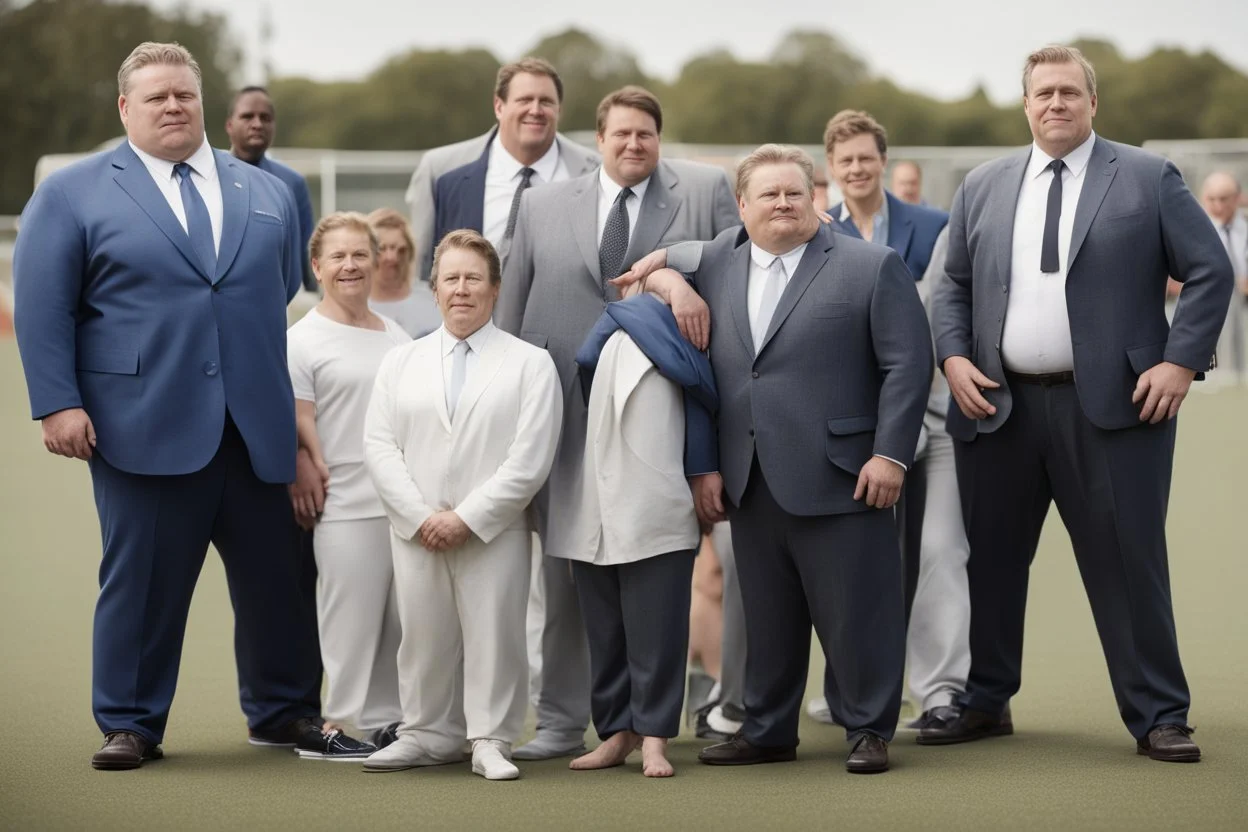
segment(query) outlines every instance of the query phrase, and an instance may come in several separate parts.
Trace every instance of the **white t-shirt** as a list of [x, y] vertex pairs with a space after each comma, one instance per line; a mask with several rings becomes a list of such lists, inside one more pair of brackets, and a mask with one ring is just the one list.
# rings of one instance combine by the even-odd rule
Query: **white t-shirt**
[[386, 330], [380, 331], [347, 325], [331, 320], [314, 309], [288, 330], [287, 337], [289, 370], [296, 399], [313, 402], [316, 406], [316, 425], [324, 459], [330, 471], [330, 480], [321, 521], [366, 519], [386, 516], [365, 467], [363, 443], [364, 423], [377, 371], [385, 354], [394, 347], [412, 340], [394, 320], [381, 316]]
[[438, 329], [442, 324], [442, 316], [429, 283], [422, 280], [414, 280], [409, 294], [406, 298], [396, 301], [369, 301], [370, 308], [380, 315], [393, 319], [415, 340]]

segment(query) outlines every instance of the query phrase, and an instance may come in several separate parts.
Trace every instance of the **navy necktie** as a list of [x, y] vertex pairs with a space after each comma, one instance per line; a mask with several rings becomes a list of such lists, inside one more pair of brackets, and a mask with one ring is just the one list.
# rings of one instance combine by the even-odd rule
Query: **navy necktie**
[[1062, 204], [1062, 174], [1065, 163], [1059, 159], [1051, 162], [1047, 167], [1052, 168], [1053, 176], [1048, 195], [1045, 222], [1042, 241], [1041, 273], [1058, 273], [1060, 266], [1058, 234]]
[[601, 276], [604, 282], [619, 276], [623, 270], [623, 263], [629, 242], [629, 221], [625, 203], [633, 193], [630, 188], [622, 188], [610, 210], [604, 229], [599, 252]]
[[174, 171], [180, 179], [179, 187], [187, 222], [187, 232], [193, 248], [198, 256], [208, 276], [213, 279], [216, 273], [217, 259], [210, 216], [206, 204], [191, 179], [192, 168], [187, 162], [175, 163]]

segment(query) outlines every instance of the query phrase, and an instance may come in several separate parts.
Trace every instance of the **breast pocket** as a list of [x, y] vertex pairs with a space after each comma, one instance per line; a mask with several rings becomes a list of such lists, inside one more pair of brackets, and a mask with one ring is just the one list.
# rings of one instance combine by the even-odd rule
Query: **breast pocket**
[[873, 414], [831, 418], [827, 420], [826, 455], [832, 464], [856, 477], [874, 452], [874, 432], [877, 422], [877, 416]]
[[285, 224], [282, 218], [275, 214], [257, 209], [254, 209], [251, 215], [252, 219], [261, 223], [281, 226]]
[[814, 318], [824, 319], [843, 318], [848, 317], [851, 313], [851, 304], [842, 302], [840, 303], [816, 303], [811, 306], [811, 316]]

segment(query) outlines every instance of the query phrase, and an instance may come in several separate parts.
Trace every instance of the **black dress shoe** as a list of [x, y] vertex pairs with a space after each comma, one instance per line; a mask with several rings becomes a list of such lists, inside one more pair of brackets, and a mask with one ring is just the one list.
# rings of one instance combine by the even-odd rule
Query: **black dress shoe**
[[851, 773], [868, 774], [886, 772], [889, 767], [887, 742], [872, 734], [863, 734], [857, 741], [846, 761], [846, 769]]
[[947, 728], [958, 718], [960, 711], [956, 706], [938, 706], [925, 711], [916, 719], [904, 726], [909, 730], [919, 731], [932, 729]]
[[739, 733], [729, 740], [703, 749], [698, 756], [700, 762], [710, 765], [732, 766], [794, 761], [796, 757], [796, 746], [778, 747], [763, 747], [754, 745], [746, 740]]
[[731, 740], [733, 735], [716, 730], [709, 725], [709, 714], [716, 706], [716, 702], [708, 702], [694, 712], [696, 723], [695, 734], [697, 738], [721, 743]]
[[921, 729], [917, 741], [920, 745], [941, 745], [963, 743], [996, 736], [1012, 735], [1014, 730], [1008, 705], [999, 715], [967, 708], [962, 708], [957, 718], [939, 725]]
[[104, 745], [93, 756], [91, 762], [93, 768], [99, 770], [129, 770], [139, 768], [144, 762], [163, 758], [163, 753], [158, 744], [150, 743], [139, 735], [128, 732], [111, 732], [106, 735]]
[[319, 731], [324, 726], [324, 720], [319, 717], [304, 717], [284, 724], [274, 729], [265, 730], [249, 729], [249, 735], [248, 740], [251, 745], [261, 747], [295, 748], [303, 737], [314, 729]]
[[1150, 730], [1146, 738], [1137, 742], [1137, 753], [1148, 756], [1154, 760], [1168, 762], [1200, 762], [1202, 752], [1190, 737], [1195, 729], [1185, 725], [1166, 724], [1158, 726]]

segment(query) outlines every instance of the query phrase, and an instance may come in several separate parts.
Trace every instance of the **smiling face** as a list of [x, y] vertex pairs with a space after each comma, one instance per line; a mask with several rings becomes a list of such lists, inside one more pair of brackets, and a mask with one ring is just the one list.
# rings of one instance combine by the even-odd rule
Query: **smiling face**
[[310, 261], [315, 275], [324, 289], [326, 296], [342, 306], [355, 307], [366, 303], [370, 292], [373, 272], [376, 262], [373, 255], [368, 232], [348, 226], [327, 231], [321, 239], [319, 255]]
[[875, 136], [869, 133], [861, 133], [850, 138], [837, 141], [827, 158], [829, 171], [845, 198], [860, 200], [868, 199], [882, 191], [882, 176], [887, 157], [880, 152]]
[[508, 84], [507, 99], [495, 98], [494, 108], [499, 127], [499, 138], [505, 148], [520, 162], [531, 163], [539, 159], [548, 151], [555, 139], [560, 112], [558, 91], [553, 78], [543, 74], [520, 72], [513, 76]]
[[597, 140], [604, 170], [612, 180], [622, 187], [633, 187], [649, 177], [659, 162], [660, 135], [654, 117], [640, 109], [624, 106], [613, 106], [607, 113]]
[[130, 74], [127, 92], [118, 98], [119, 112], [129, 140], [138, 148], [154, 157], [173, 162], [185, 161], [198, 149], [205, 139], [201, 94], [195, 75], [189, 65], [151, 64]]
[[1097, 105], [1096, 95], [1090, 93], [1084, 69], [1074, 62], [1045, 63], [1034, 66], [1029, 81], [1029, 88], [1024, 97], [1024, 109], [1036, 144], [1052, 158], [1060, 159], [1084, 142], [1090, 136]]
[[809, 240], [817, 230], [818, 222], [807, 181], [801, 169], [796, 163], [785, 162], [759, 165], [750, 175], [749, 182], [739, 201], [740, 216], [751, 240], [765, 250], [775, 254], [782, 254]]
[[266, 94], [260, 91], [251, 91], [239, 96], [235, 104], [234, 111], [226, 122], [225, 128], [231, 142], [231, 148], [237, 157], [253, 161], [259, 160], [272, 144], [275, 134], [275, 115], [272, 102]]
[[499, 292], [499, 284], [491, 282], [489, 264], [480, 254], [465, 248], [449, 248], [441, 253], [436, 267], [435, 290], [437, 300], [447, 330], [458, 339], [468, 338], [490, 320]]

